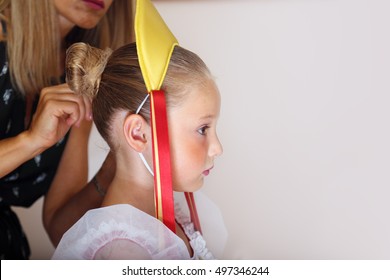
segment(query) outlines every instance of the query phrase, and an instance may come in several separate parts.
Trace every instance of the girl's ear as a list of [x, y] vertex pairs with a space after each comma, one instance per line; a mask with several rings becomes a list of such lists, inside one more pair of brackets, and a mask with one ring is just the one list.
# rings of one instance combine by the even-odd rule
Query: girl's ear
[[131, 114], [125, 118], [123, 127], [123, 131], [127, 144], [131, 147], [137, 152], [141, 152], [146, 149], [147, 141], [148, 130], [150, 129], [148, 124], [143, 117], [137, 114]]

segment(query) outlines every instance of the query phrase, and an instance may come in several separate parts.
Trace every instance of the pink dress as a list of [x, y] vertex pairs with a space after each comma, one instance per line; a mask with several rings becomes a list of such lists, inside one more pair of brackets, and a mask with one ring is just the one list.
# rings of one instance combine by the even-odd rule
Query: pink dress
[[126, 259], [153, 259], [157, 260], [164, 259], [214, 259], [212, 253], [207, 249], [205, 240], [199, 232], [194, 230], [194, 227], [190, 219], [181, 209], [179, 205], [175, 205], [176, 220], [182, 227], [186, 235], [193, 250], [193, 256], [190, 256], [186, 246], [182, 239], [168, 229], [165, 225], [155, 218], [128, 204], [120, 204], [101, 208], [90, 210], [74, 225], [65, 233], [55, 251], [52, 259]]

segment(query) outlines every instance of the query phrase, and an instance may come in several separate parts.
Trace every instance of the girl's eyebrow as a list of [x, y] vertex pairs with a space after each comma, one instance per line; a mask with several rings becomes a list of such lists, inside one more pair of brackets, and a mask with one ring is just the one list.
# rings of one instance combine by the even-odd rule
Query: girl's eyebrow
[[208, 115], [203, 116], [199, 118], [200, 120], [211, 119], [215, 118], [216, 117], [212, 114], [208, 114]]

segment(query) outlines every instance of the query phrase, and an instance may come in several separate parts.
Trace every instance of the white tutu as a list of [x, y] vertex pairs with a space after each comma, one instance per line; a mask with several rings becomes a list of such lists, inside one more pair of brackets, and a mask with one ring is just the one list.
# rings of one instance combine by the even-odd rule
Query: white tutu
[[[210, 251], [206, 248], [206, 242], [201, 234], [195, 230], [187, 212], [183, 211], [182, 200], [178, 198], [175, 207], [175, 213], [177, 222], [181, 225], [188, 238], [193, 251], [193, 256], [191, 257], [183, 240], [171, 231], [162, 223], [157, 219], [128, 204], [121, 204], [90, 210], [74, 225], [65, 233], [54, 253], [52, 259], [100, 259], [104, 258], [113, 259], [135, 259], [139, 258], [146, 259], [213, 259], [214, 257]], [[224, 230], [225, 234], [222, 238], [226, 243], [226, 230]]]

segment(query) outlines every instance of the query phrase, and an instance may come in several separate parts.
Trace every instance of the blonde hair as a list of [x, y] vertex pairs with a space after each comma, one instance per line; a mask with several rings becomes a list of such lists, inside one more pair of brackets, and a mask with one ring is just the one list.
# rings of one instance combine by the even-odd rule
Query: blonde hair
[[[1, 0], [0, 4], [1, 14], [1, 19], [7, 21], [7, 34], [2, 39], [7, 41], [7, 49], [11, 75], [11, 81], [21, 94], [26, 95], [33, 95], [39, 93], [42, 88], [55, 84], [60, 83], [60, 77], [62, 73], [58, 73], [58, 66], [60, 65], [61, 47], [57, 14], [52, 0], [14, 0], [10, 1], [6, 0]], [[76, 27], [68, 34], [66, 40], [69, 45], [75, 42], [85, 42], [100, 48], [109, 47], [115, 49], [127, 43], [133, 41], [133, 8], [132, 1], [124, 0], [114, 0], [107, 13], [95, 28], [87, 30]], [[7, 10], [8, 14], [4, 14]]]
[[[110, 128], [113, 114], [122, 110], [135, 113], [137, 109], [148, 93], [142, 75], [138, 60], [137, 52], [135, 43], [128, 44], [108, 55], [109, 51], [95, 48], [83, 43], [76, 43], [67, 50], [66, 67], [67, 82], [72, 89], [93, 99], [92, 105], [94, 121], [99, 132], [109, 145], [113, 148]], [[173, 52], [162, 88], [166, 92], [167, 107], [177, 106], [184, 98], [189, 90], [204, 83], [212, 78], [209, 70], [202, 60], [195, 54], [177, 45]], [[148, 99], [139, 113], [148, 123], [150, 119], [150, 103]]]

